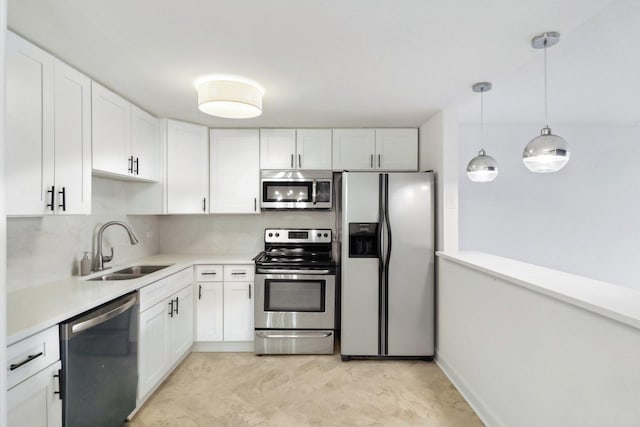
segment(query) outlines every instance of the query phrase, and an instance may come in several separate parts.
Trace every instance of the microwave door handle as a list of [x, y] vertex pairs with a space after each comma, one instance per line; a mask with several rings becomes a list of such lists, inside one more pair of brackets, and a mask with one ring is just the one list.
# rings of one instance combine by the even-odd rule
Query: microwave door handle
[[312, 183], [312, 202], [315, 206], [316, 203], [316, 201], [317, 183], [315, 179], [314, 179]]

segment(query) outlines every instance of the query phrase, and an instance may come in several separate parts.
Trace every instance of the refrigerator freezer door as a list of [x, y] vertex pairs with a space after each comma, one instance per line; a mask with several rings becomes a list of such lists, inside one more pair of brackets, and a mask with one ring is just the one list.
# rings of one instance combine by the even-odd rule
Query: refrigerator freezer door
[[349, 241], [348, 237], [349, 223], [378, 223], [379, 174], [375, 173], [344, 173], [343, 178], [342, 231], [343, 229], [341, 266], [342, 274], [341, 335], [341, 354], [353, 356], [378, 355], [379, 301], [378, 294], [379, 290], [378, 281], [378, 258], [349, 258]]
[[433, 175], [429, 173], [389, 173], [388, 197], [389, 203], [387, 211], [390, 222], [392, 245], [390, 260], [387, 267], [389, 280], [387, 300], [388, 306], [388, 316], [387, 323], [388, 341], [387, 356], [432, 356], [434, 352], [434, 238]]

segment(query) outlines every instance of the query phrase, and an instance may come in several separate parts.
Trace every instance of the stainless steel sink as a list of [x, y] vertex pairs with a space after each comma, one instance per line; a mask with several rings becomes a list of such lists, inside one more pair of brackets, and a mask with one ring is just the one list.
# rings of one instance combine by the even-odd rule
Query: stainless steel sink
[[167, 265], [142, 265], [130, 267], [89, 279], [87, 281], [108, 281], [129, 280], [139, 278], [168, 267], [173, 264]]
[[170, 266], [171, 264], [167, 265], [142, 265], [134, 266], [119, 270], [114, 272], [114, 274], [123, 274], [144, 275], [149, 274], [160, 270]]

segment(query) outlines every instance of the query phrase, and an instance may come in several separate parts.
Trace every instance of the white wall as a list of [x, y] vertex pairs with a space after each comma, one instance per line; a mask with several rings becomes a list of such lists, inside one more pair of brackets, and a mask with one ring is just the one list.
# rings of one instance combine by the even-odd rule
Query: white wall
[[540, 133], [536, 125], [485, 125], [485, 148], [499, 163], [499, 174], [495, 182], [483, 184], [469, 182], [465, 174], [466, 164], [478, 152], [480, 138], [478, 126], [461, 125], [460, 136], [459, 190], [460, 218], [460, 250], [483, 251], [604, 281], [640, 289], [640, 125], [555, 125], [552, 130], [570, 142], [571, 160], [562, 171], [552, 174], [535, 174], [528, 171], [521, 162], [522, 151], [527, 142]]
[[457, 110], [449, 109], [440, 112], [432, 117], [419, 128], [419, 171], [433, 170], [436, 178], [436, 250], [456, 251], [458, 247], [458, 191], [457, 184], [458, 176], [457, 172], [458, 164], [458, 133]]
[[103, 223], [113, 220], [122, 220], [130, 225], [141, 242], [137, 245], [131, 245], [125, 231], [119, 227], [111, 227], [104, 233], [104, 243], [105, 253], [113, 246], [115, 251], [115, 255], [111, 265], [126, 263], [138, 258], [159, 252], [159, 220], [153, 216], [126, 216], [126, 183], [93, 176], [92, 188], [92, 215], [67, 215], [24, 218], [8, 218], [7, 223], [7, 274], [8, 291], [42, 284], [51, 281], [79, 274], [79, 261], [85, 251], [93, 252], [97, 230]]
[[293, 227], [310, 228], [330, 228], [334, 230], [335, 216], [333, 211], [326, 212], [322, 211], [280, 211], [276, 212], [267, 212], [256, 215], [198, 215], [164, 216], [160, 218], [160, 253], [225, 254], [255, 255], [264, 249], [264, 228], [289, 228]]
[[446, 259], [438, 257], [440, 276], [438, 299], [438, 363], [488, 426], [549, 427], [599, 427], [603, 426], [634, 427], [640, 425], [640, 330], [597, 314]]

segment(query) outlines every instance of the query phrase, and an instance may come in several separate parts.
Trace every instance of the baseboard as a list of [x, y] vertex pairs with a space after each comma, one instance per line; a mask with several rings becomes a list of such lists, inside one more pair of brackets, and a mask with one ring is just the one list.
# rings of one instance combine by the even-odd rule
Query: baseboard
[[254, 341], [238, 341], [236, 342], [196, 342], [194, 343], [191, 351], [196, 352], [254, 352]]
[[453, 366], [448, 363], [446, 357], [441, 352], [436, 352], [435, 362], [445, 374], [485, 425], [489, 427], [505, 427], [506, 425], [502, 423], [489, 407], [473, 390]]

